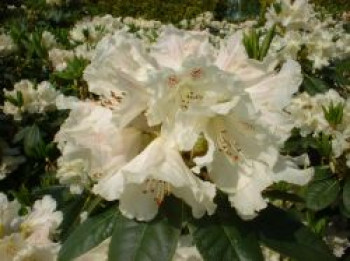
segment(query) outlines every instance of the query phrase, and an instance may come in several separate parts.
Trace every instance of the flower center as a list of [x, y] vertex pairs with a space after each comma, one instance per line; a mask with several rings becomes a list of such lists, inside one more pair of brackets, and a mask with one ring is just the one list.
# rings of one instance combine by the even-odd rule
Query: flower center
[[217, 124], [217, 137], [216, 141], [218, 148], [219, 151], [223, 153], [232, 161], [236, 162], [240, 160], [243, 156], [242, 152], [242, 148], [238, 145], [236, 141], [229, 137], [228, 132], [224, 124], [222, 119], [217, 119], [215, 123]]
[[8, 256], [13, 257], [17, 254], [19, 250], [15, 243], [15, 241], [14, 243], [12, 238], [8, 244], [7, 242], [5, 250]]
[[23, 237], [25, 238], [29, 237], [32, 233], [33, 231], [31, 226], [27, 224], [24, 224], [24, 223], [20, 225], [20, 230]]
[[110, 94], [112, 95], [108, 98], [102, 98], [100, 102], [101, 106], [111, 109], [114, 109], [119, 106], [122, 102], [126, 95], [126, 92], [123, 91], [118, 94], [115, 92], [111, 91]]
[[203, 99], [203, 95], [196, 93], [192, 90], [191, 90], [190, 86], [184, 86], [184, 90], [180, 90], [180, 106], [182, 110], [186, 110], [188, 109], [190, 104], [192, 103], [201, 101]]
[[146, 179], [145, 183], [144, 184], [144, 188], [142, 192], [145, 194], [151, 193], [154, 195], [154, 199], [158, 206], [160, 206], [164, 200], [165, 196], [166, 196], [170, 195], [171, 191], [171, 187], [169, 183], [168, 182], [152, 179]]

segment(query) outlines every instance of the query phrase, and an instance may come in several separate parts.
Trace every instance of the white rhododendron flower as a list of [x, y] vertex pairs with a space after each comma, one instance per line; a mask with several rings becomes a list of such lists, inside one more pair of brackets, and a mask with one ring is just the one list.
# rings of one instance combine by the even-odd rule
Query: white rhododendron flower
[[[287, 61], [279, 71], [274, 70], [278, 61], [268, 58], [261, 62], [249, 59], [242, 44], [242, 36], [240, 32], [226, 40], [218, 52], [210, 45], [207, 33], [181, 31], [170, 26], [163, 28], [157, 41], [148, 50], [143, 42], [124, 32], [119, 32], [102, 40], [98, 45], [94, 57], [84, 73], [84, 77], [88, 83], [90, 91], [101, 96], [101, 105], [112, 111], [114, 124], [120, 128], [132, 127], [136, 118], [146, 118], [148, 127], [143, 129], [159, 129], [155, 134], [156, 138], [137, 156], [120, 169], [116, 168], [94, 186], [94, 192], [109, 200], [120, 200], [120, 209], [126, 216], [144, 220], [153, 219], [165, 195], [170, 193], [182, 199], [191, 206], [194, 216], [198, 217], [207, 212], [212, 214], [215, 208], [212, 202], [214, 195], [213, 184], [199, 179], [202, 171], [207, 170], [207, 177], [221, 190], [228, 194], [232, 205], [243, 218], [251, 218], [267, 204], [260, 193], [267, 187], [277, 181], [286, 180], [298, 184], [305, 184], [311, 177], [312, 171], [298, 170], [297, 166], [291, 165], [289, 158], [281, 159], [278, 152], [281, 142], [287, 138], [292, 127], [284, 110], [302, 81], [300, 65], [291, 60]], [[194, 165], [189, 170], [181, 156], [181, 152], [192, 151], [197, 142], [205, 144], [197, 157], [192, 158]], [[173, 170], [168, 173], [163, 171], [173, 165]], [[136, 199], [139, 204], [130, 204]], [[277, 165], [279, 160], [285, 162]]]
[[[312, 96], [304, 92], [293, 98], [290, 104], [286, 109], [291, 115], [294, 121], [295, 126], [301, 130], [301, 134], [305, 136], [314, 132], [319, 133], [323, 131], [327, 133], [331, 131], [331, 127], [324, 115], [323, 107], [328, 109], [331, 104], [336, 105], [345, 103], [344, 99], [334, 90], [330, 89], [329, 91], [323, 94], [319, 94]], [[342, 118], [347, 119], [346, 116]]]
[[267, 23], [271, 26], [274, 23], [278, 23], [289, 29], [302, 29], [306, 26], [311, 26], [307, 24], [311, 18], [312, 19], [315, 14], [313, 9], [308, 0], [280, 0], [270, 7], [266, 14]]
[[0, 180], [5, 179], [9, 173], [10, 174], [13, 171], [17, 169], [19, 165], [20, 165], [26, 161], [26, 158], [20, 154], [20, 152], [19, 148], [11, 148], [6, 142], [1, 139], [0, 140], [0, 152], [2, 156], [0, 160]]
[[155, 217], [158, 208], [166, 196], [171, 194], [181, 199], [191, 207], [193, 215], [198, 218], [202, 216], [207, 212], [212, 215], [216, 207], [213, 201], [215, 194], [215, 187], [208, 182], [202, 181], [194, 175], [185, 164], [179, 152], [171, 142], [159, 136], [136, 157], [123, 167], [116, 173], [100, 181], [94, 188], [94, 192], [100, 195], [107, 200], [114, 200], [119, 199], [120, 203], [119, 208], [124, 215], [130, 218], [135, 218], [139, 220], [150, 220]]
[[60, 95], [57, 100], [57, 106], [61, 109], [71, 109], [71, 113], [56, 135], [55, 139], [63, 155], [58, 160], [58, 169], [57, 176], [63, 184], [70, 184], [72, 192], [81, 193], [84, 187], [88, 187], [92, 182], [97, 181], [111, 172], [116, 171], [125, 164], [138, 153], [141, 145], [141, 134], [136, 128], [131, 128], [119, 129], [112, 121], [112, 111], [97, 104], [92, 102], [83, 102], [73, 99], [67, 99]]
[[49, 196], [45, 196], [40, 200], [36, 200], [32, 209], [28, 208], [28, 214], [24, 216], [19, 216], [19, 211], [21, 207], [17, 200], [9, 201], [5, 195], [0, 193], [0, 247], [0, 254], [1, 260], [7, 261], [22, 260], [56, 261], [60, 244], [56, 243], [52, 241], [52, 236], [57, 233], [57, 229], [61, 223], [63, 218], [62, 212], [56, 210], [56, 202]]
[[[37, 113], [42, 113], [55, 109], [55, 101], [58, 93], [52, 85], [48, 82], [44, 81], [35, 86], [31, 81], [27, 80], [22, 80], [15, 84], [13, 91], [4, 90], [5, 96], [10, 98], [4, 103], [4, 113], [13, 115], [16, 120], [20, 120], [22, 116], [21, 115], [22, 112]], [[21, 104], [13, 104], [12, 98]], [[19, 101], [19, 96], [20, 98], [21, 101]]]
[[138, 116], [140, 113], [146, 109], [147, 105], [148, 94], [143, 85], [149, 77], [147, 73], [149, 69], [156, 70], [155, 63], [147, 56], [145, 47], [141, 41], [124, 32], [118, 32], [112, 36], [104, 38], [97, 46], [95, 56], [92, 60], [91, 64], [87, 67], [84, 73], [84, 79], [88, 82], [90, 91], [99, 95], [103, 98], [101, 102], [105, 107], [112, 109], [116, 124], [121, 127], [125, 126]]
[[10, 35], [4, 34], [5, 33], [0, 33], [0, 57], [3, 56], [5, 56], [13, 52], [16, 48], [16, 46], [13, 41]]
[[48, 31], [44, 31], [42, 34], [41, 44], [47, 49], [52, 49], [52, 48], [57, 46], [58, 44], [55, 37], [52, 33]]
[[174, 255], [172, 261], [203, 261], [203, 259], [199, 252], [197, 248], [192, 241], [193, 241], [191, 237], [191, 236], [186, 235], [188, 236], [181, 236], [180, 238]]
[[74, 51], [70, 50], [66, 50], [55, 48], [51, 49], [48, 51], [49, 59], [55, 71], [63, 71], [67, 66], [69, 61], [74, 59]]
[[266, 23], [265, 28], [269, 28], [276, 23], [279, 33], [273, 39], [269, 54], [276, 57], [281, 60], [290, 59], [295, 59], [304, 57], [312, 62], [313, 70], [317, 70], [329, 65], [332, 60], [338, 58], [349, 57], [349, 52], [348, 41], [349, 37], [341, 23], [337, 23], [330, 15], [325, 14], [321, 15], [317, 15], [314, 6], [306, 0], [280, 0], [270, 6], [266, 14]]
[[13, 222], [17, 217], [18, 219], [18, 212], [21, 206], [17, 200], [12, 201], [8, 201], [6, 194], [0, 193], [0, 239], [7, 235], [11, 234], [15, 229], [13, 226]]
[[92, 19], [88, 19], [80, 21], [75, 24], [74, 28], [72, 28], [69, 34], [70, 38], [73, 42], [84, 43], [82, 42], [87, 42], [91, 43], [98, 42], [101, 38], [109, 33], [111, 33], [116, 30], [121, 29], [122, 25], [119, 18], [115, 18], [110, 15], [100, 16], [102, 17], [96, 16]]
[[35, 202], [32, 210], [24, 219], [20, 226], [21, 232], [26, 238], [27, 241], [33, 243], [37, 245], [50, 243], [50, 237], [57, 229], [61, 223], [63, 219], [63, 215], [61, 211], [56, 211], [56, 201], [50, 196], [44, 196], [43, 199], [39, 200]]
[[[350, 153], [350, 100], [342, 98], [336, 90], [331, 89], [326, 92], [311, 96], [306, 93], [302, 93], [295, 97], [286, 109], [291, 115], [294, 118], [295, 126], [299, 129], [302, 136], [312, 135], [316, 136], [321, 133], [329, 135], [331, 139], [332, 151], [332, 155], [334, 158], [338, 158], [343, 155], [348, 158]], [[342, 110], [342, 116], [341, 121], [334, 125], [326, 119], [326, 112], [329, 111], [332, 106], [335, 107], [339, 106]]]
[[1, 260], [6, 261], [21, 261], [25, 260], [46, 261], [53, 261], [57, 260], [57, 256], [59, 249], [59, 245], [53, 243], [43, 246], [28, 243], [19, 233], [14, 233], [0, 240], [0, 252]]

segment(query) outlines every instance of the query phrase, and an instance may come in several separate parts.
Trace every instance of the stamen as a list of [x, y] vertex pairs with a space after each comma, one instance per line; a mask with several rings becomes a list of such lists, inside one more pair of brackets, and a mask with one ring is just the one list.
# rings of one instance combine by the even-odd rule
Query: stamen
[[171, 191], [171, 187], [169, 183], [164, 181], [161, 181], [153, 179], [147, 179], [145, 182], [145, 189], [141, 192], [145, 194], [149, 193], [153, 193], [154, 195], [154, 199], [158, 206], [160, 206], [164, 200], [165, 196], [166, 196], [170, 195]]
[[224, 125], [221, 121], [218, 121], [219, 127], [218, 125], [219, 130], [217, 134], [217, 143], [218, 149], [219, 151], [224, 153], [229, 159], [235, 162], [239, 161], [244, 156], [241, 152], [242, 150], [235, 140], [230, 139], [230, 137], [228, 137], [228, 133], [227, 130]]
[[203, 99], [203, 95], [198, 94], [193, 92], [194, 91], [189, 91], [181, 93], [181, 102], [180, 106], [182, 110], [187, 110], [190, 104], [190, 103], [202, 100]]
[[15, 257], [15, 256], [19, 250], [14, 241], [11, 239], [6, 246], [5, 251], [7, 255], [11, 257]]
[[168, 77], [168, 86], [170, 87], [174, 87], [180, 82], [177, 76], [176, 75], [172, 75]]
[[92, 176], [93, 179], [95, 180], [102, 179], [100, 178], [104, 175], [100, 172], [96, 172], [98, 173], [93, 173]]
[[201, 77], [203, 74], [203, 70], [200, 68], [195, 68], [191, 71], [191, 75], [192, 79], [197, 79], [201, 78]]
[[111, 98], [105, 98], [100, 101], [101, 106], [111, 109], [114, 109], [121, 104], [123, 100], [126, 95], [127, 95], [125, 91], [121, 92], [121, 95], [117, 95], [115, 92], [112, 91], [110, 92]]

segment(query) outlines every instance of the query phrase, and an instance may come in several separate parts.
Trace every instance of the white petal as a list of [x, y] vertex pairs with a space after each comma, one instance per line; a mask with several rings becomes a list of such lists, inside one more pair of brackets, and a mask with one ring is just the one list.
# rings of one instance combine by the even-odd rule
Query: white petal
[[165, 67], [171, 68], [175, 70], [180, 69], [185, 59], [192, 56], [197, 58], [200, 57], [205, 57], [211, 59], [211, 47], [208, 41], [208, 34], [199, 32], [188, 32], [179, 30], [172, 26], [167, 26], [161, 34], [158, 39], [156, 44], [152, 47], [151, 51], [151, 55], [155, 58], [160, 66]]
[[[300, 157], [294, 158], [286, 156], [280, 156], [278, 161], [274, 168], [275, 173], [273, 177], [275, 182], [281, 181], [285, 181], [294, 184], [300, 185], [304, 185], [308, 183], [312, 179], [314, 172], [313, 168], [307, 168], [308, 159], [308, 155], [301, 155]], [[304, 165], [300, 169], [298, 165]]]
[[257, 84], [252, 86], [246, 90], [252, 98], [254, 105], [260, 110], [269, 110], [270, 108], [273, 110], [281, 110], [290, 103], [293, 94], [297, 92], [302, 81], [301, 67], [298, 63], [292, 60], [288, 60], [282, 67], [279, 73], [273, 76], [268, 76]]
[[142, 186], [139, 184], [130, 184], [125, 187], [123, 194], [121, 194], [119, 208], [123, 215], [129, 218], [135, 218], [140, 221], [148, 221], [153, 219], [157, 215], [158, 211], [158, 206], [152, 194], [148, 193], [143, 193]]

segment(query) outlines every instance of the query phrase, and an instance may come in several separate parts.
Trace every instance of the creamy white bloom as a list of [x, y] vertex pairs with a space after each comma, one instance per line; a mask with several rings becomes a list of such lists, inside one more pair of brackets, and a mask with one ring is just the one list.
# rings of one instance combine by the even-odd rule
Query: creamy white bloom
[[[163, 138], [157, 138], [138, 156], [112, 175], [104, 179], [94, 187], [94, 192], [109, 200], [120, 200], [120, 208], [126, 216], [148, 220], [153, 218], [157, 212], [157, 204], [152, 199], [161, 200], [170, 185], [176, 197], [176, 188], [180, 187], [161, 170], [174, 162], [181, 167], [176, 175], [182, 175], [188, 178], [193, 176], [181, 160], [178, 150], [191, 152], [197, 143], [207, 143], [192, 160], [196, 164], [191, 170], [199, 175], [206, 168], [209, 179], [221, 190], [228, 194], [232, 205], [243, 218], [253, 218], [259, 210], [267, 205], [260, 192], [274, 182], [287, 179], [297, 184], [305, 184], [312, 176], [294, 166], [289, 158], [281, 159], [278, 152], [281, 141], [285, 140], [292, 126], [283, 118], [289, 116], [282, 111], [289, 103], [293, 94], [297, 92], [302, 79], [299, 65], [295, 61], [288, 60], [279, 72], [274, 71], [278, 61], [268, 58], [261, 62], [249, 59], [242, 43], [242, 35], [238, 33], [227, 39], [218, 52], [209, 43], [208, 33], [186, 32], [166, 26], [148, 52], [141, 42], [124, 33], [105, 38], [98, 46], [95, 58], [85, 72], [85, 77], [91, 90], [105, 97], [111, 97], [106, 101], [105, 106], [115, 111], [126, 112], [113, 119], [123, 128], [144, 111], [149, 126], [160, 127]], [[151, 194], [146, 196], [141, 193], [142, 187], [159, 186], [160, 196]], [[194, 208], [195, 204], [200, 205], [204, 214], [206, 207], [194, 197], [191, 204], [182, 195], [177, 195]], [[135, 175], [142, 177], [142, 179], [126, 181]], [[129, 204], [136, 198], [144, 204]], [[152, 173], [156, 165], [162, 175]], [[134, 99], [133, 108], [128, 100], [128, 96]], [[144, 167], [142, 171], [140, 166], [147, 163], [150, 167]], [[175, 142], [175, 146], [168, 144], [168, 140]], [[193, 189], [189, 183], [186, 189], [190, 191]], [[124, 59], [124, 53], [128, 55], [128, 60]], [[279, 160], [284, 162], [277, 166]], [[138, 92], [138, 96], [132, 92]]]
[[30, 213], [26, 216], [23, 219], [20, 226], [21, 233], [23, 234], [26, 239], [26, 241], [35, 245], [41, 245], [50, 244], [51, 240], [51, 236], [54, 234], [61, 223], [63, 219], [63, 215], [61, 211], [56, 211], [56, 201], [50, 196], [45, 196], [40, 200], [35, 201], [34, 205]]
[[52, 33], [48, 31], [44, 31], [42, 34], [41, 44], [46, 48], [48, 49], [52, 49], [52, 48], [57, 46], [58, 44], [55, 37]]
[[270, 129], [276, 136], [280, 137], [282, 143], [288, 138], [293, 127], [292, 121], [288, 114], [283, 111], [291, 101], [293, 95], [298, 92], [299, 87], [303, 81], [300, 64], [292, 60], [288, 60], [283, 65], [280, 71], [277, 73], [269, 75], [257, 83], [245, 89], [249, 94], [252, 99], [255, 108], [262, 113], [261, 124]]
[[2, 156], [0, 160], [0, 180], [6, 178], [8, 174], [9, 174], [18, 168], [18, 166], [26, 161], [26, 159], [24, 156], [20, 155], [20, 150], [17, 148], [10, 148], [6, 142], [1, 139], [0, 140], [1, 152]]
[[97, 104], [91, 101], [83, 102], [73, 98], [66, 98], [59, 96], [57, 100], [57, 106], [61, 109], [71, 109], [70, 115], [62, 125], [60, 131], [56, 134], [55, 141], [58, 142], [58, 146], [61, 151], [62, 155], [58, 160], [58, 167], [57, 176], [62, 184], [69, 184], [72, 192], [77, 193], [81, 193], [84, 187], [88, 187], [93, 183], [105, 176], [111, 171], [117, 170], [125, 164], [138, 153], [141, 145], [141, 132], [134, 128], [119, 129], [112, 121], [112, 111]]
[[25, 216], [19, 216], [20, 204], [15, 200], [9, 202], [5, 194], [0, 193], [0, 227], [1, 231], [0, 240], [0, 254], [1, 260], [8, 261], [22, 261], [27, 260], [52, 261], [56, 260], [60, 244], [52, 242], [51, 234], [55, 233], [62, 220], [63, 216], [61, 212], [55, 211], [56, 207], [56, 203], [50, 196], [46, 196], [41, 200], [37, 200], [32, 208], [27, 209], [29, 213]]
[[203, 181], [196, 177], [185, 164], [179, 152], [169, 140], [159, 137], [153, 141], [136, 157], [123, 167], [117, 172], [101, 180], [93, 189], [95, 193], [110, 201], [119, 199], [119, 207], [121, 211], [125, 216], [139, 220], [150, 220], [154, 218], [158, 212], [158, 208], [166, 196], [170, 194], [181, 199], [191, 207], [193, 216], [197, 218], [202, 217], [205, 213], [212, 214], [215, 210], [215, 204], [212, 202], [215, 195], [215, 187], [211, 183]]
[[277, 56], [278, 58], [279, 59], [283, 61], [288, 59], [292, 59], [296, 60], [298, 58], [298, 54], [304, 44], [307, 44], [305, 37], [305, 33], [298, 31], [291, 31], [287, 30], [283, 36], [277, 35], [273, 38], [269, 51], [269, 55], [273, 56]]
[[313, 61], [313, 68], [319, 69], [325, 66], [328, 66], [331, 59], [337, 56], [337, 51], [335, 41], [333, 40], [335, 36], [333, 33], [328, 30], [324, 30], [324, 28], [320, 25], [315, 28], [311, 33], [307, 34], [304, 41], [307, 43], [307, 51], [308, 53], [307, 58], [311, 61]]
[[[314, 96], [311, 96], [304, 92], [293, 98], [291, 102], [288, 106], [286, 110], [290, 113], [293, 118], [295, 126], [301, 130], [301, 134], [304, 136], [313, 132], [318, 133], [322, 131], [328, 133], [331, 131], [331, 127], [325, 117], [322, 107], [329, 108], [332, 102], [333, 105], [344, 104], [345, 102], [343, 98], [335, 90], [331, 89], [323, 94], [318, 94]], [[346, 117], [343, 118], [346, 119]]]
[[196, 246], [193, 244], [191, 236], [181, 236], [180, 238], [174, 255], [172, 261], [203, 261], [203, 259], [198, 250]]
[[294, 59], [299, 58], [299, 53], [304, 47], [302, 55], [312, 62], [312, 66], [315, 71], [329, 65], [332, 59], [345, 57], [349, 55], [350, 50], [348, 46], [349, 38], [341, 23], [337, 22], [328, 14], [317, 15], [312, 4], [305, 0], [281, 0], [272, 5], [268, 10], [266, 14], [267, 21], [266, 26], [268, 28], [276, 24], [280, 27], [279, 34], [273, 40], [269, 54], [277, 57], [282, 60], [290, 58]]
[[116, 124], [121, 127], [125, 126], [138, 116], [141, 112], [145, 110], [147, 105], [148, 94], [144, 87], [145, 82], [149, 79], [148, 70], [156, 70], [156, 65], [153, 60], [148, 57], [146, 53], [146, 49], [143, 43], [139, 40], [124, 32], [118, 32], [113, 35], [105, 38], [97, 45], [95, 56], [92, 60], [90, 65], [86, 69], [84, 73], [84, 78], [88, 83], [90, 91], [102, 96], [102, 105], [113, 110], [113, 115]]
[[21, 234], [17, 233], [14, 233], [0, 240], [0, 255], [2, 261], [23, 261], [27, 260], [46, 261], [56, 261], [58, 252], [60, 245], [52, 243], [48, 245], [43, 246], [33, 245], [29, 243], [23, 238]]
[[276, 3], [280, 7], [275, 8], [273, 4], [267, 11], [266, 14], [267, 25], [270, 26], [275, 23], [280, 24], [288, 29], [300, 29], [309, 28], [310, 24], [308, 24], [309, 20], [314, 17], [315, 13], [312, 6], [309, 4], [308, 0], [281, 0]]
[[0, 57], [3, 56], [7, 55], [14, 51], [16, 48], [16, 46], [13, 41], [11, 37], [11, 36], [8, 35], [3, 33], [0, 33]]
[[41, 82], [35, 87], [33, 83], [28, 80], [22, 80], [15, 84], [13, 91], [4, 90], [5, 96], [9, 96], [18, 101], [18, 93], [20, 93], [22, 98], [22, 102], [21, 106], [17, 106], [13, 104], [9, 101], [5, 101], [4, 106], [4, 113], [8, 114], [12, 114], [16, 120], [21, 120], [21, 112], [38, 113], [42, 113], [55, 109], [55, 101], [58, 93], [50, 83], [46, 81]]
[[109, 34], [116, 30], [121, 29], [123, 25], [122, 24], [119, 18], [115, 18], [110, 15], [106, 15], [104, 16], [96, 16], [91, 19], [85, 19], [76, 23], [69, 33], [69, 38], [70, 36], [71, 41], [76, 42], [83, 43], [87, 42], [91, 44], [96, 43], [104, 36]]
[[45, 246], [31, 245], [28, 244], [27, 246], [20, 250], [14, 258], [13, 261], [23, 261], [27, 260], [44, 261], [56, 261], [59, 249], [60, 246], [58, 244], [54, 244]]
[[281, 259], [281, 255], [278, 253], [266, 247], [262, 246], [262, 252], [266, 261], [279, 261]]
[[0, 255], [3, 261], [13, 261], [19, 253], [22, 250], [26, 248], [27, 244], [20, 234], [18, 233], [14, 233], [1, 239], [0, 240]]
[[2, 193], [0, 193], [0, 239], [7, 235], [11, 234], [15, 229], [13, 226], [13, 222], [17, 217], [18, 219], [18, 213], [21, 206], [17, 200], [10, 201], [8, 200], [6, 195]]
[[72, 60], [74, 57], [74, 52], [71, 50], [66, 50], [56, 48], [50, 49], [48, 53], [49, 57], [49, 59], [55, 71], [61, 71], [63, 70], [67, 67], [68, 61]]

